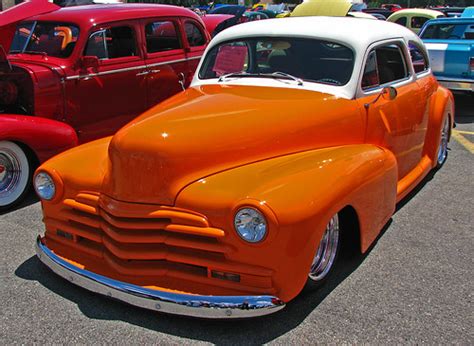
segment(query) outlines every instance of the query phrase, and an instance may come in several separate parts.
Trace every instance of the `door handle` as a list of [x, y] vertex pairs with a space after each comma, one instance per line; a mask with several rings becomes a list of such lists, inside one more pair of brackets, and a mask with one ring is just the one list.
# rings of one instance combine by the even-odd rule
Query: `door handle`
[[154, 73], [152, 74], [156, 73], [160, 73], [162, 71], [160, 70], [153, 69], [148, 72], [150, 73]]
[[185, 90], [185, 86], [184, 85], [185, 81], [185, 77], [184, 73], [180, 72], [178, 76], [179, 76], [179, 80], [178, 81], [183, 91]]
[[146, 70], [147, 71], [140, 72], [135, 75], [137, 76], [142, 76], [146, 75], [150, 73], [150, 71]]

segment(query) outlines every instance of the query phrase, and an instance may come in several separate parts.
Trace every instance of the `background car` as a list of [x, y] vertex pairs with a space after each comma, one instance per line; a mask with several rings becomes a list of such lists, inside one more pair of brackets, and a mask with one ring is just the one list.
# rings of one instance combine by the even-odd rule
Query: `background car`
[[[118, 129], [148, 108], [182, 90], [189, 85], [199, 60], [210, 38], [203, 21], [193, 11], [175, 6], [136, 4], [99, 5], [60, 8], [44, 0], [22, 4], [3, 12], [0, 19], [2, 42], [8, 57], [3, 54], [0, 58], [3, 63], [3, 71], [0, 77], [0, 148], [1, 167], [8, 172], [0, 178], [0, 209], [9, 208], [23, 198], [29, 186], [26, 182], [38, 161], [42, 161], [68, 147], [112, 134]], [[50, 124], [54, 120], [59, 128], [69, 127], [68, 133], [72, 133], [69, 145], [65, 145], [63, 135], [59, 136]], [[47, 124], [41, 118], [52, 119]], [[31, 126], [37, 126], [37, 131], [31, 131]], [[3, 114], [9, 114], [8, 120]], [[16, 151], [11, 152], [12, 145]]]
[[39, 167], [35, 176], [35, 188], [41, 199], [46, 232], [36, 243], [38, 258], [59, 275], [82, 287], [138, 306], [169, 313], [212, 318], [251, 317], [276, 312], [298, 295], [305, 286], [309, 289], [319, 287], [337, 270], [339, 254], [366, 252], [396, 209], [396, 204], [415, 188], [430, 171], [443, 165], [454, 117], [454, 102], [451, 92], [439, 85], [431, 72], [426, 51], [420, 38], [401, 26], [382, 21], [339, 17], [303, 17], [256, 21], [231, 27], [214, 37], [201, 60], [190, 88], [147, 111], [111, 137], [80, 146], [55, 157]]
[[[389, 10], [380, 8], [368, 8], [362, 10], [363, 12], [368, 13], [374, 15], [380, 15], [384, 16], [385, 21], [393, 12]], [[376, 17], [379, 19], [380, 19], [380, 17]]]
[[474, 18], [445, 18], [428, 21], [423, 27], [420, 36], [423, 40], [429, 52], [431, 68], [436, 77], [441, 84], [451, 90], [469, 92], [474, 96]]
[[417, 34], [419, 33], [424, 23], [431, 19], [445, 17], [444, 13], [438, 11], [427, 9], [404, 9], [395, 12], [387, 18], [387, 21], [402, 25], [406, 27], [411, 30]]

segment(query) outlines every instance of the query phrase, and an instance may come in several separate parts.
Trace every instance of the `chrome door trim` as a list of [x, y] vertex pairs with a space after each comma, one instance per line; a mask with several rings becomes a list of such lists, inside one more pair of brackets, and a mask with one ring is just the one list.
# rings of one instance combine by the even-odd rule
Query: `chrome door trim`
[[178, 63], [192, 60], [201, 59], [201, 55], [196, 57], [186, 58], [163, 62], [146, 65], [134, 66], [135, 67], [124, 68], [95, 73], [91, 73], [83, 75], [75, 75], [66, 77], [66, 80], [89, 79], [93, 77], [112, 74], [131, 71], [148, 68]]

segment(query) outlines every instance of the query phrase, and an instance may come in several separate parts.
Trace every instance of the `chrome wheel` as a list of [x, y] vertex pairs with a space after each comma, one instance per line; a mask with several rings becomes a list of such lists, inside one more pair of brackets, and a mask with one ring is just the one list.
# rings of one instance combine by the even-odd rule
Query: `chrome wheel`
[[13, 142], [5, 141], [0, 141], [0, 208], [4, 209], [10, 207], [21, 199], [24, 195], [28, 187], [28, 183], [30, 174], [30, 167], [28, 159], [22, 148]]
[[449, 129], [450, 125], [449, 121], [449, 117], [446, 117], [441, 131], [440, 140], [440, 144], [438, 150], [437, 161], [437, 165], [440, 166], [444, 163], [447, 157], [448, 144], [449, 138]]
[[328, 223], [324, 234], [314, 257], [309, 274], [308, 273], [309, 278], [315, 282], [318, 282], [322, 280], [327, 276], [334, 264], [339, 244], [339, 221], [338, 214], [335, 214]]

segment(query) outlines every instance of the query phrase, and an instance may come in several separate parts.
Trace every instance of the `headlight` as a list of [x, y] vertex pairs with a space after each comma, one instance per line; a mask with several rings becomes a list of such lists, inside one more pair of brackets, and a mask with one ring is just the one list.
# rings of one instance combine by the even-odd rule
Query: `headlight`
[[265, 218], [262, 213], [255, 209], [251, 208], [243, 208], [236, 213], [234, 220], [234, 226], [237, 232], [241, 238], [248, 242], [255, 243], [261, 241], [265, 237], [267, 230], [267, 223]]
[[39, 172], [35, 177], [34, 181], [34, 185], [36, 192], [40, 198], [47, 200], [52, 200], [54, 197], [56, 192], [56, 188], [53, 180], [50, 175], [44, 172]]

